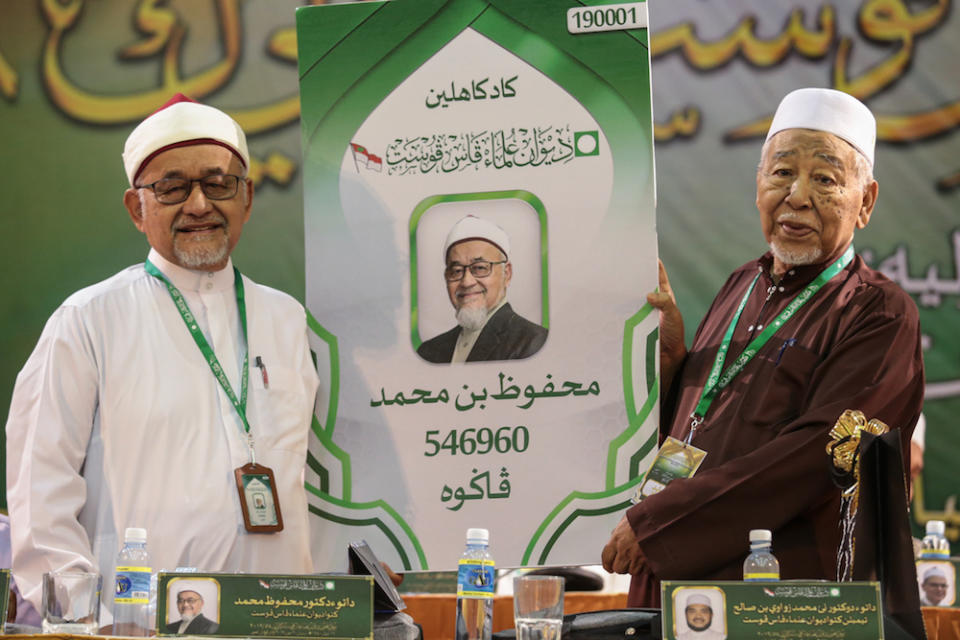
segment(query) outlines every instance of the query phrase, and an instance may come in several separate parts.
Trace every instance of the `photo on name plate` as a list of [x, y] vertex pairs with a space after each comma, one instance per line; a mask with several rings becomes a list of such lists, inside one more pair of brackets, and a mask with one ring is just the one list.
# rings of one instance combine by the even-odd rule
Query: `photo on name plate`
[[179, 635], [215, 635], [219, 629], [220, 613], [220, 584], [215, 578], [172, 578], [167, 585], [167, 608], [164, 619], [165, 633]]
[[677, 640], [724, 640], [727, 636], [726, 609], [725, 595], [720, 589], [713, 587], [705, 588], [680, 588], [673, 593], [673, 603], [674, 635]]

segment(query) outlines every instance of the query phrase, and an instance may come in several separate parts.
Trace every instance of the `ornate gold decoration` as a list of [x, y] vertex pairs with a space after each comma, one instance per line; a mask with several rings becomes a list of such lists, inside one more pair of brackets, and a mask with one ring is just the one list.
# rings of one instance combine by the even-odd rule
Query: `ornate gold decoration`
[[826, 445], [826, 452], [830, 456], [834, 468], [843, 479], [837, 483], [842, 485], [841, 511], [841, 542], [837, 555], [837, 581], [849, 581], [852, 575], [855, 544], [854, 532], [858, 508], [860, 469], [858, 461], [862, 433], [867, 432], [878, 436], [888, 432], [890, 427], [878, 419], [867, 420], [862, 411], [849, 409], [843, 412], [830, 432], [831, 441]]
[[889, 431], [889, 427], [881, 421], [875, 418], [868, 421], [862, 411], [847, 409], [839, 418], [829, 434], [832, 440], [826, 447], [826, 452], [830, 455], [836, 469], [845, 473], [853, 473], [858, 480], [858, 471], [855, 467], [856, 459], [862, 432], [866, 431], [874, 435], [881, 435]]

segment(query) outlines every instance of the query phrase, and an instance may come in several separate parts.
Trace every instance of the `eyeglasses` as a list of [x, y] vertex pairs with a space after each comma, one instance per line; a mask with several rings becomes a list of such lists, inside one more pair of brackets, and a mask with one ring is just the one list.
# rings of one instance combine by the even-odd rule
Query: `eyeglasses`
[[473, 277], [478, 278], [488, 277], [492, 271], [493, 265], [504, 264], [507, 260], [493, 262], [484, 260], [477, 260], [466, 266], [454, 263], [447, 266], [444, 273], [445, 279], [449, 282], [455, 282], [461, 280], [468, 268]]
[[191, 597], [183, 598], [177, 597], [177, 604], [185, 603], [190, 604], [195, 604], [201, 600], [196, 597]]
[[225, 200], [233, 198], [238, 192], [239, 182], [244, 179], [240, 176], [229, 174], [212, 174], [199, 179], [177, 178], [164, 178], [153, 183], [136, 187], [140, 189], [149, 189], [153, 191], [158, 202], [162, 204], [177, 204], [187, 200], [193, 190], [193, 183], [199, 183], [203, 194], [210, 200]]

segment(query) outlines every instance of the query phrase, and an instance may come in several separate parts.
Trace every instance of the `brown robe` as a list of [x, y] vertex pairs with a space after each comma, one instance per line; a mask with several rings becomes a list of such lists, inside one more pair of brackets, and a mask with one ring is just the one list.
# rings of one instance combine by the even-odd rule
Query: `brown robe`
[[[781, 579], [836, 579], [836, 554], [840, 539], [840, 492], [831, 482], [825, 450], [830, 429], [845, 409], [857, 409], [900, 430], [905, 469], [909, 470], [909, 441], [923, 402], [924, 384], [918, 312], [911, 298], [893, 282], [870, 268], [858, 256], [800, 309], [767, 343], [725, 390], [720, 391], [692, 442], [709, 453], [694, 478], [673, 481], [662, 491], [626, 511], [647, 564], [632, 578], [629, 606], [660, 606], [660, 580], [741, 580], [749, 529], [765, 528], [773, 531], [773, 551], [780, 563]], [[794, 268], [775, 286], [771, 278], [772, 255], [768, 254], [735, 270], [713, 301], [661, 412], [661, 438], [668, 434], [682, 440], [688, 435], [690, 420], [724, 334], [750, 282], [760, 272], [760, 277], [740, 318], [727, 355], [727, 366], [742, 352], [746, 344], [837, 256], [820, 265]]]

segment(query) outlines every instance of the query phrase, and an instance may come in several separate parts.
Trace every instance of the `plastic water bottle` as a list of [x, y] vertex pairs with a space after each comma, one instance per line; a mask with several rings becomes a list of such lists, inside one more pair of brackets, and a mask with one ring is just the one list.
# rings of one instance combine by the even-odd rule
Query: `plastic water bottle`
[[147, 636], [151, 625], [148, 615], [152, 573], [149, 554], [146, 549], [147, 531], [141, 528], [126, 528], [124, 538], [124, 545], [117, 556], [114, 604], [114, 621], [113, 634], [123, 636]]
[[743, 581], [779, 581], [780, 575], [779, 562], [771, 552], [772, 540], [771, 530], [761, 529], [749, 531], [750, 550], [752, 550], [744, 562], [743, 569]]
[[920, 559], [948, 559], [950, 556], [950, 547], [949, 542], [945, 536], [945, 525], [944, 521], [938, 520], [931, 520], [926, 523], [926, 534], [922, 541], [920, 553]]
[[489, 534], [486, 529], [471, 528], [467, 530], [465, 550], [459, 561], [457, 585], [457, 599], [456, 640], [491, 640], [492, 628], [495, 568], [495, 563], [488, 550]]

